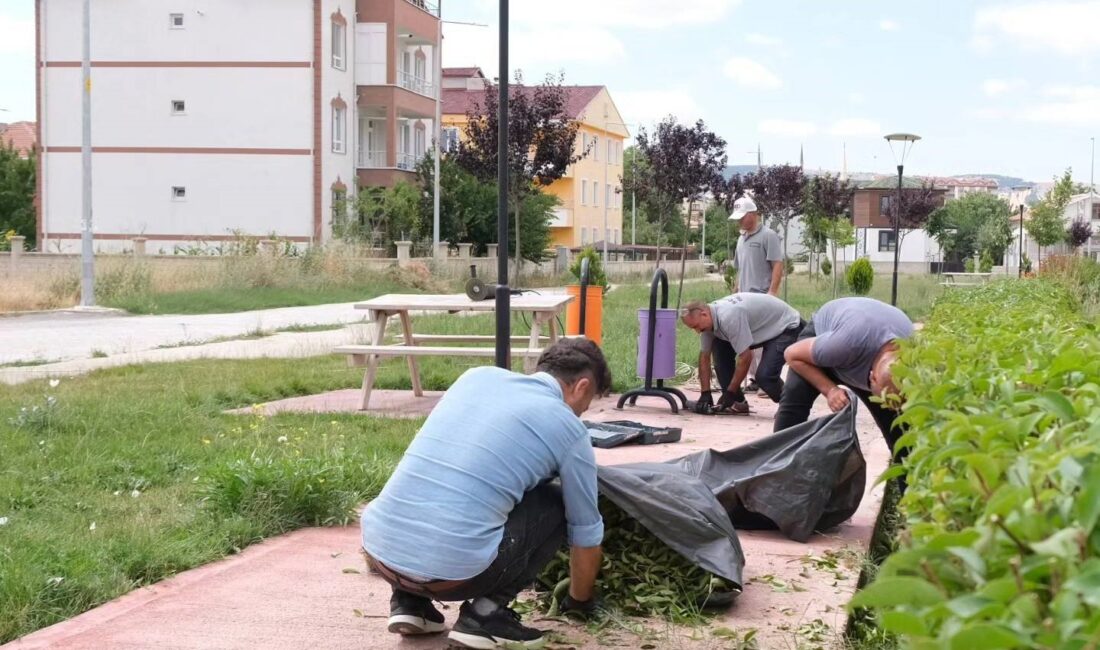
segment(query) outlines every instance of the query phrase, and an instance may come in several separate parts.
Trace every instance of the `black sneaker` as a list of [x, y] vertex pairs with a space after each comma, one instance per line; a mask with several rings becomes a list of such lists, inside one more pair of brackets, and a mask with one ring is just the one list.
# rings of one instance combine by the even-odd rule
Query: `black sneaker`
[[495, 650], [499, 648], [518, 649], [541, 649], [545, 642], [544, 632], [521, 625], [521, 616], [509, 608], [501, 606], [485, 617], [478, 615], [469, 601], [461, 606], [459, 616], [448, 636], [449, 640], [463, 647], [481, 650]]
[[743, 388], [743, 392], [748, 393], [757, 393], [760, 389], [754, 378], [748, 382], [748, 384]]
[[394, 590], [390, 603], [390, 615], [388, 621], [388, 632], [404, 635], [419, 635], [440, 633], [445, 630], [444, 617], [432, 604], [428, 598], [401, 591]]

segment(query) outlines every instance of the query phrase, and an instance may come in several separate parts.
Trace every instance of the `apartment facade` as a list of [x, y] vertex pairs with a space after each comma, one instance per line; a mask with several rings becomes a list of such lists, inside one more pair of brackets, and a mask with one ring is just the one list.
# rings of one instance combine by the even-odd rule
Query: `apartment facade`
[[[899, 243], [895, 238], [891, 219], [887, 216], [888, 206], [897, 196], [897, 177], [885, 177], [861, 186], [854, 192], [852, 208], [853, 225], [856, 229], [856, 244], [842, 252], [843, 259], [851, 260], [866, 257], [878, 269], [892, 268], [896, 248]], [[902, 231], [900, 239], [899, 265], [906, 272], [928, 272], [932, 265], [944, 262], [942, 247], [923, 229]], [[913, 189], [921, 187], [926, 181], [920, 179], [904, 178], [903, 187]], [[947, 200], [948, 190], [937, 185], [935, 190], [943, 202]]]
[[[588, 153], [567, 170], [565, 175], [545, 189], [561, 201], [550, 224], [551, 246], [573, 247], [601, 244], [606, 239], [609, 244], [623, 244], [623, 195], [621, 187], [624, 165], [623, 153], [626, 140], [630, 135], [606, 87], [600, 86], [566, 86], [566, 112], [569, 118], [578, 121], [580, 126], [575, 145], [577, 154]], [[469, 113], [478, 105], [482, 105], [487, 81], [479, 68], [451, 68], [443, 70], [442, 119], [442, 140], [444, 152], [456, 146], [463, 136]], [[608, 228], [604, 232], [605, 214]]]
[[[119, 0], [91, 4], [93, 232], [96, 250], [115, 251], [129, 248], [134, 237], [145, 237], [149, 251], [171, 253], [179, 247], [213, 246], [241, 235], [284, 238], [302, 245], [324, 242], [332, 236], [333, 206], [359, 184], [393, 182], [399, 171], [397, 150], [388, 150], [409, 103], [430, 104], [432, 66], [414, 67], [412, 78], [400, 76], [405, 51], [431, 38], [427, 56], [435, 56], [439, 20], [433, 7], [417, 0], [239, 0], [217, 4], [195, 0]], [[81, 231], [82, 128], [81, 7], [80, 0], [36, 0], [39, 168], [38, 236], [41, 250], [65, 252], [79, 250]], [[377, 113], [381, 157], [361, 154], [360, 115]]]

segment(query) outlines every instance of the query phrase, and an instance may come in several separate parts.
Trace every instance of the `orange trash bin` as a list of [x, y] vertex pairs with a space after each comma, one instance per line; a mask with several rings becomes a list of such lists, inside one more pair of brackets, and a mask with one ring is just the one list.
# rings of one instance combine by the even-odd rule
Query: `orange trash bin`
[[567, 285], [567, 293], [575, 298], [567, 305], [566, 326], [566, 335], [579, 335], [583, 334], [598, 345], [602, 345], [602, 309], [603, 287], [587, 285], [585, 313], [585, 332], [580, 331], [580, 311], [581, 285]]

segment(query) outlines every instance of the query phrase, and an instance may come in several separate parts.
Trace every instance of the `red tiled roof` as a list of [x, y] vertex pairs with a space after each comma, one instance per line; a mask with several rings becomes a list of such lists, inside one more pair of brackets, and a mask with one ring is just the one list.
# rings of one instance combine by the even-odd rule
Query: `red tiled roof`
[[484, 78], [484, 75], [482, 71], [479, 67], [460, 67], [456, 68], [443, 68], [442, 75], [445, 78], [472, 78], [470, 77]]
[[0, 133], [0, 141], [6, 146], [10, 146], [23, 155], [26, 156], [36, 148], [37, 142], [36, 124], [33, 122], [14, 122], [6, 126]]
[[[442, 113], [446, 115], [465, 115], [473, 110], [480, 104], [484, 104], [485, 90], [448, 89], [444, 88], [442, 99]], [[574, 120], [580, 118], [585, 109], [604, 87], [600, 86], [564, 86], [566, 97], [565, 114]], [[509, 92], [528, 92], [532, 88], [528, 86], [511, 86]]]
[[969, 177], [960, 178], [948, 177], [937, 177], [932, 179], [937, 186], [942, 186], [951, 188], [956, 187], [980, 187], [996, 189], [1000, 185], [995, 181], [990, 179]]

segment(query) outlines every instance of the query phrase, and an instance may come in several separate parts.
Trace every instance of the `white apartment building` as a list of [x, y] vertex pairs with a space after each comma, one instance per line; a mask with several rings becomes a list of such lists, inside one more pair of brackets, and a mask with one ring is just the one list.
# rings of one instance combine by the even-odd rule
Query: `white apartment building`
[[[93, 234], [97, 251], [130, 249], [134, 237], [145, 237], [149, 251], [172, 253], [178, 246], [215, 245], [242, 235], [261, 237], [274, 235], [305, 245], [330, 239], [336, 199], [361, 187], [412, 179], [412, 167], [430, 146], [436, 90], [433, 80], [439, 29], [438, 9], [422, 0], [116, 0], [92, 3], [91, 19], [93, 190]], [[40, 250], [64, 252], [79, 250], [81, 231], [82, 3], [78, 0], [36, 0], [39, 162], [38, 223]]]

